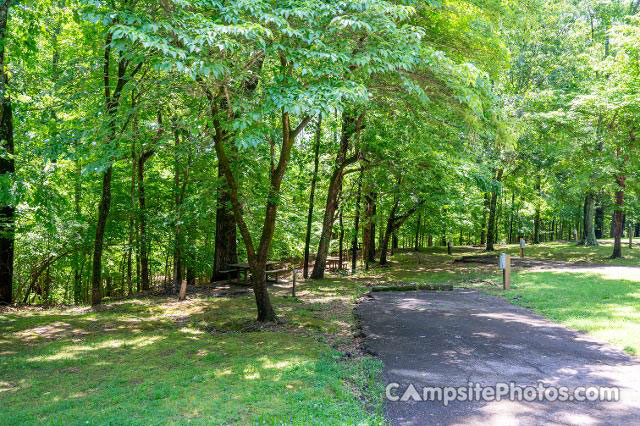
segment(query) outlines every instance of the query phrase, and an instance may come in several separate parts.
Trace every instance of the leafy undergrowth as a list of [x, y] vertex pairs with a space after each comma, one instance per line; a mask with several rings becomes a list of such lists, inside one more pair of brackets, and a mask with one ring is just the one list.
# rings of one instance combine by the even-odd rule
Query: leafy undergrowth
[[194, 296], [182, 303], [166, 298], [137, 299], [111, 303], [96, 311], [87, 308], [38, 310], [28, 309], [0, 313], [0, 417], [1, 425], [42, 423], [47, 424], [233, 424], [383, 424], [379, 362], [367, 357], [353, 356], [346, 343], [352, 343], [353, 305], [365, 288], [343, 280], [326, 280], [318, 283], [300, 286], [298, 298], [275, 296], [274, 303], [282, 320], [281, 324], [263, 327], [254, 322], [255, 309], [251, 295], [229, 298]]

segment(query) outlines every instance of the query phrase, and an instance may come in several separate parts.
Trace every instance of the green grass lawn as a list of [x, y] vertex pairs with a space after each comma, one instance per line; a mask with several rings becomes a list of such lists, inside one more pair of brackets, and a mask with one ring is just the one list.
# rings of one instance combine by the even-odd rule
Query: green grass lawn
[[[417, 254], [409, 252], [400, 253], [393, 258], [395, 263], [392, 269], [380, 272], [379, 281], [383, 283], [402, 282], [433, 284], [451, 283], [455, 286], [477, 288], [504, 297], [512, 303], [524, 306], [550, 319], [573, 329], [585, 332], [600, 340], [609, 342], [632, 355], [640, 355], [640, 282], [628, 279], [616, 279], [616, 273], [610, 273], [605, 276], [592, 273], [560, 272], [537, 272], [517, 271], [512, 276], [512, 289], [506, 293], [500, 290], [502, 283], [501, 274], [496, 265], [452, 263], [456, 257], [482, 254], [481, 250], [465, 247], [457, 247], [452, 256], [448, 256], [444, 247], [434, 247]], [[607, 259], [613, 247], [606, 241], [599, 248], [578, 247], [573, 243], [548, 243], [527, 247], [526, 256], [530, 258], [627, 266], [640, 266], [640, 248], [624, 249], [625, 259]], [[498, 252], [506, 251], [518, 256], [519, 246], [499, 246]]]
[[[613, 240], [600, 240], [600, 245], [597, 247], [587, 247], [577, 246], [575, 242], [553, 242], [543, 243], [536, 245], [527, 245], [525, 249], [525, 257], [539, 259], [563, 261], [572, 263], [581, 262], [600, 264], [606, 264], [632, 266], [640, 266], [640, 246], [635, 244], [640, 240], [636, 238], [633, 249], [628, 249], [628, 241], [623, 241], [622, 251], [624, 257], [617, 259], [610, 259], [613, 249]], [[514, 256], [519, 256], [519, 245], [499, 245], [496, 250], [506, 252]]]
[[640, 282], [625, 280], [617, 280], [607, 279], [595, 274], [551, 272], [522, 272], [513, 275], [511, 290], [499, 293], [515, 304], [527, 307], [554, 321], [558, 322], [570, 328], [583, 331], [601, 340], [607, 341], [633, 355], [640, 355]]
[[185, 424], [382, 424], [381, 403], [380, 362], [367, 357], [346, 358], [336, 347], [351, 341], [352, 309], [355, 299], [365, 290], [346, 281], [328, 280], [317, 284], [300, 286], [300, 299], [276, 296], [273, 301], [285, 323], [261, 329], [254, 324], [255, 309], [251, 295], [229, 298], [196, 297], [182, 303], [169, 299], [143, 299], [111, 303], [98, 313], [88, 308], [61, 310], [27, 310], [0, 313], [0, 424]]
[[[358, 355], [353, 338], [353, 306], [371, 286], [402, 284], [449, 284], [482, 289], [529, 308], [550, 319], [610, 342], [637, 356], [640, 351], [640, 282], [607, 278], [590, 273], [538, 272], [517, 271], [513, 276], [513, 288], [506, 293], [499, 290], [500, 276], [495, 265], [457, 264], [452, 259], [467, 254], [479, 254], [477, 249], [457, 247], [452, 257], [442, 247], [419, 253], [397, 253], [388, 268], [375, 267], [352, 276], [300, 284], [297, 299], [286, 296], [284, 290], [273, 291], [273, 302], [283, 323], [262, 328], [254, 322], [255, 308], [252, 294], [236, 297], [192, 296], [182, 304], [171, 298], [141, 298], [109, 303], [100, 308], [41, 309], [33, 308], [0, 312], [0, 424], [150, 424], [383, 424], [381, 364], [374, 359]], [[545, 244], [529, 249], [526, 255], [568, 261], [587, 260], [602, 264], [607, 247], [593, 249], [564, 244]], [[631, 256], [618, 263], [627, 264], [634, 260]]]

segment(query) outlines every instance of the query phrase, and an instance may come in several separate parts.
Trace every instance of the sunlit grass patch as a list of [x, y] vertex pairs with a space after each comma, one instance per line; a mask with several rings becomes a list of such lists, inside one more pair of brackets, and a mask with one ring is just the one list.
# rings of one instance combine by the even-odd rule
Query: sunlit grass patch
[[79, 424], [88, 421], [98, 424], [161, 424], [167, 423], [224, 424], [236, 423], [299, 424], [382, 424], [380, 379], [381, 365], [369, 358], [346, 358], [327, 343], [327, 337], [334, 333], [351, 333], [353, 303], [364, 291], [341, 279], [301, 284], [299, 298], [276, 294], [272, 299], [283, 323], [261, 329], [255, 322], [255, 303], [251, 295], [240, 297], [194, 298], [180, 304], [170, 297], [108, 304], [96, 311], [89, 308], [40, 310], [36, 309], [4, 313], [0, 333], [0, 406], [10, 408], [0, 410], [0, 424]]
[[[590, 247], [578, 246], [575, 241], [561, 242], [549, 242], [536, 245], [530, 244], [525, 247], [525, 256], [530, 258], [561, 261], [575, 263], [586, 263], [603, 264], [637, 266], [640, 265], [640, 248], [636, 244], [632, 250], [623, 241], [623, 258], [619, 259], [610, 259], [613, 249], [612, 240], [600, 240], [600, 245], [597, 247]], [[519, 245], [509, 245], [507, 246], [500, 246], [498, 250], [506, 252], [515, 256], [519, 256]]]
[[583, 331], [599, 339], [608, 341], [631, 354], [637, 354], [640, 349], [640, 282], [621, 280], [605, 279], [596, 274], [551, 272], [522, 272], [513, 275], [511, 290], [505, 293], [497, 292], [516, 304], [530, 308], [546, 317], [577, 330]]

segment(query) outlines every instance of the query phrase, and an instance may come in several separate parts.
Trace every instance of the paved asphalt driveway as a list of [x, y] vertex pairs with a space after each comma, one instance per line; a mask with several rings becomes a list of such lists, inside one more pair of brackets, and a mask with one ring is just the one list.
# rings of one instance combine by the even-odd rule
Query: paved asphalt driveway
[[469, 382], [491, 387], [501, 382], [523, 386], [552, 385], [572, 388], [592, 386], [620, 387], [620, 402], [570, 402], [510, 401], [452, 402], [446, 408], [442, 402], [385, 401], [385, 412], [390, 423], [398, 425], [551, 425], [555, 424], [598, 425], [640, 425], [640, 363], [614, 348], [544, 319], [528, 310], [508, 303], [501, 299], [475, 291], [459, 289], [452, 292], [387, 292], [375, 293], [360, 305], [357, 312], [362, 322], [366, 348], [384, 362], [384, 384], [399, 383], [399, 387], [392, 390], [392, 394], [401, 396], [411, 383], [422, 396], [423, 386], [468, 386]]

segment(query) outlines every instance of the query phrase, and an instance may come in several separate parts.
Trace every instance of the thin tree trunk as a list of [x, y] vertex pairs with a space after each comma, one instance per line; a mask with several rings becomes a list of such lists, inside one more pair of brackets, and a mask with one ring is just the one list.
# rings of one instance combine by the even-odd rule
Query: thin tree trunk
[[[214, 268], [210, 283], [230, 277], [227, 273], [220, 272], [231, 269], [228, 265], [238, 263], [237, 248], [237, 230], [236, 221], [232, 212], [230, 196], [228, 186], [224, 180], [224, 173], [219, 163], [218, 166], [219, 187], [218, 192], [218, 202], [216, 212], [216, 228], [214, 248]], [[235, 274], [231, 273], [231, 278], [235, 278]]]
[[490, 207], [490, 198], [489, 193], [485, 193], [484, 196], [483, 212], [480, 237], [480, 243], [481, 245], [485, 245], [486, 241], [487, 219], [487, 213]]
[[364, 114], [355, 117], [352, 113], [343, 113], [340, 147], [336, 162], [336, 166], [330, 180], [321, 234], [317, 252], [311, 277], [313, 279], [323, 279], [326, 266], [326, 260], [328, 253], [335, 216], [335, 212], [338, 206], [338, 194], [341, 187], [345, 168], [358, 160], [360, 154], [356, 153], [351, 157], [347, 157], [352, 136], [361, 130]]
[[[11, 0], [4, 0], [0, 10], [0, 92], [1, 100], [0, 135], [0, 149], [8, 154], [0, 156], [0, 177], [12, 179], [15, 172], [13, 126], [12, 104], [9, 95], [9, 81], [7, 73], [7, 66], [5, 62], [7, 27], [9, 15], [9, 8], [12, 2]], [[0, 304], [11, 304], [13, 299], [12, 295], [13, 291], [15, 223], [15, 208], [10, 201], [0, 207]]]
[[595, 235], [596, 239], [601, 239], [604, 235], [604, 214], [605, 212], [600, 200], [597, 207], [595, 211]]
[[343, 245], [344, 235], [343, 212], [343, 207], [344, 206], [340, 205], [339, 212], [339, 239], [338, 248], [339, 268], [337, 269], [342, 269], [343, 259]]
[[381, 250], [380, 259], [380, 265], [384, 267], [387, 263], [387, 253], [389, 245], [389, 241], [391, 238], [394, 228], [393, 224], [395, 219], [396, 212], [398, 207], [398, 202], [397, 199], [392, 208], [388, 218], [383, 240], [382, 241], [380, 249]]
[[144, 169], [146, 161], [153, 155], [154, 150], [149, 150], [141, 153], [138, 159], [138, 177], [137, 181], [138, 187], [139, 226], [139, 233], [140, 239], [139, 243], [141, 278], [141, 287], [143, 291], [148, 291], [150, 287], [149, 260], [148, 245], [146, 225], [146, 204], [144, 178]]
[[512, 193], [511, 205], [510, 214], [509, 231], [509, 235], [508, 240], [509, 238], [509, 243], [513, 243], [515, 242], [513, 234], [514, 211], [515, 203], [515, 190], [513, 190]]
[[[103, 74], [104, 86], [104, 98], [107, 121], [108, 136], [105, 142], [108, 146], [115, 142], [116, 134], [116, 121], [122, 93], [127, 82], [140, 70], [142, 63], [138, 64], [127, 78], [127, 69], [130, 63], [128, 59], [120, 58], [118, 65], [118, 72], [115, 87], [112, 92], [110, 73], [112, 32], [108, 28], [104, 50]], [[94, 244], [92, 274], [92, 305], [101, 304], [102, 258], [105, 231], [111, 203], [111, 186], [113, 171], [112, 159], [109, 159], [109, 165], [104, 172], [102, 178], [102, 191], [98, 214]]]
[[616, 179], [619, 189], [616, 191], [615, 200], [616, 209], [614, 213], [614, 248], [611, 257], [613, 259], [622, 257], [621, 243], [623, 230], [623, 218], [624, 198], [624, 194], [626, 183], [626, 176], [617, 176]]
[[414, 251], [418, 252], [420, 248], [420, 243], [419, 239], [421, 227], [421, 223], [422, 211], [420, 211], [418, 215], [416, 229], [414, 247]]
[[[268, 253], [274, 234], [278, 203], [282, 180], [286, 171], [296, 137], [307, 125], [312, 118], [308, 116], [304, 117], [294, 130], [291, 125], [289, 115], [286, 111], [281, 112], [282, 128], [282, 140], [279, 159], [276, 166], [270, 170], [270, 183], [269, 194], [267, 198], [263, 225], [259, 244], [256, 251], [247, 223], [245, 222], [241, 203], [239, 198], [238, 183], [234, 175], [223, 144], [223, 127], [220, 118], [219, 101], [210, 90], [206, 90], [209, 101], [213, 123], [216, 134], [214, 147], [228, 184], [235, 218], [244, 242], [252, 276], [252, 283], [258, 312], [257, 321], [262, 322], [272, 322], [278, 319], [271, 303], [266, 284], [266, 277], [265, 273]], [[282, 59], [282, 66], [291, 70], [292, 65]]]
[[360, 207], [362, 184], [363, 174], [364, 170], [362, 168], [358, 181], [358, 186], [356, 200], [356, 207], [354, 223], [354, 227], [352, 247], [352, 273], [356, 272], [357, 257], [358, 249], [358, 238], [360, 215]]
[[310, 192], [306, 229], [304, 253], [304, 258], [303, 275], [304, 279], [307, 279], [309, 275], [309, 265], [310, 249], [311, 231], [313, 218], [315, 191], [317, 181], [319, 165], [319, 158], [322, 124], [322, 115], [320, 114], [317, 121], [315, 137], [314, 158], [314, 168], [312, 176]]
[[[493, 251], [495, 250], [494, 246], [496, 237], [495, 232], [497, 199], [498, 195], [498, 189], [492, 191], [490, 195], [489, 214], [489, 218], [487, 228], [487, 236], [486, 251]], [[503, 169], [499, 169], [495, 179], [497, 182], [501, 182], [503, 174]]]
[[[82, 244], [82, 250], [76, 250], [73, 257], [74, 277], [73, 291], [74, 299], [74, 304], [80, 304], [82, 300], [82, 283], [81, 262], [84, 257], [85, 247], [85, 240], [82, 236], [78, 235]], [[82, 168], [79, 158], [75, 160], [76, 166], [74, 194], [74, 206], [76, 221], [81, 221], [81, 208], [80, 206], [81, 202], [82, 180], [81, 172]]]
[[596, 238], [595, 231], [594, 221], [595, 217], [595, 194], [590, 191], [586, 193], [585, 200], [584, 217], [583, 226], [583, 234], [584, 236], [581, 245], [590, 246], [598, 246], [598, 242]]
[[130, 191], [130, 204], [129, 221], [128, 238], [127, 261], [127, 282], [128, 294], [130, 297], [133, 293], [132, 276], [132, 271], [133, 267], [132, 263], [135, 227], [135, 195], [137, 164], [137, 156], [135, 147], [135, 143], [132, 143], [132, 150], [131, 154], [132, 158], [131, 180]]
[[392, 236], [406, 221], [409, 218], [423, 205], [424, 201], [422, 200], [415, 206], [408, 210], [403, 215], [397, 215], [397, 212], [400, 200], [396, 199], [390, 213], [385, 230], [384, 236], [381, 244], [380, 265], [383, 266], [387, 264], [387, 252], [389, 247], [389, 243]]
[[363, 234], [363, 255], [367, 268], [369, 263], [375, 263], [376, 245], [376, 224], [377, 216], [376, 218], [377, 204], [377, 194], [369, 190], [365, 196], [365, 204], [366, 202], [365, 213], [366, 219]]

